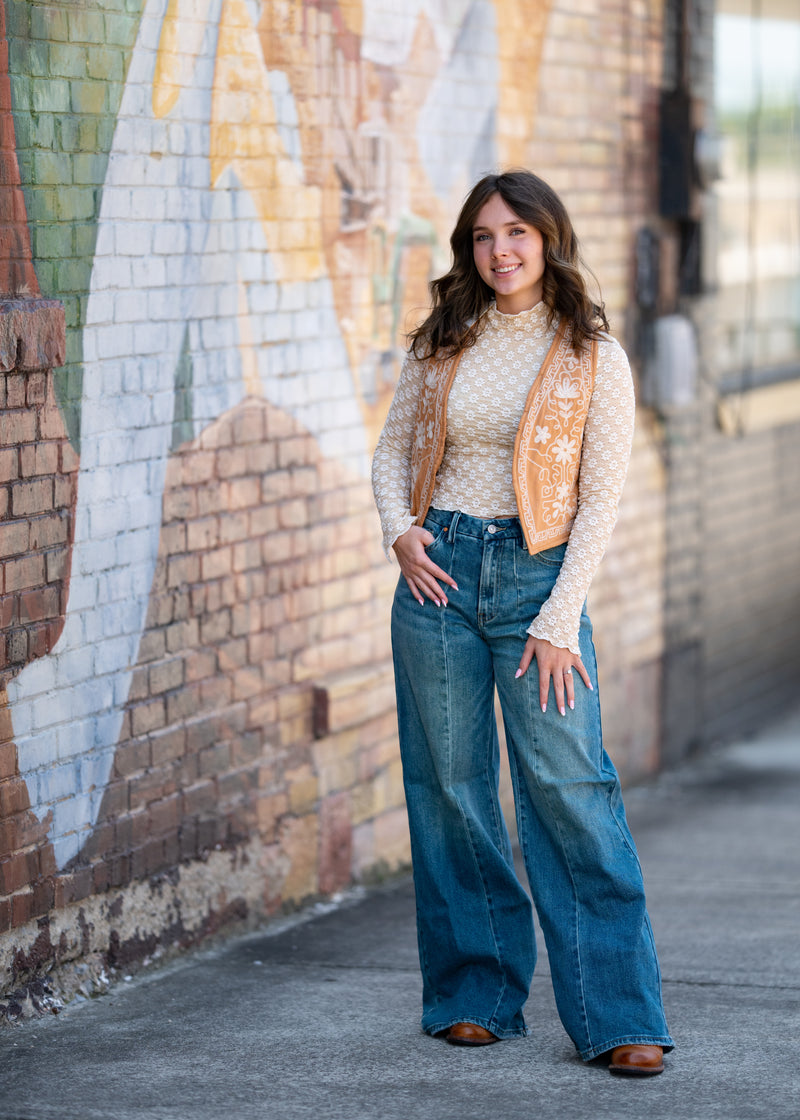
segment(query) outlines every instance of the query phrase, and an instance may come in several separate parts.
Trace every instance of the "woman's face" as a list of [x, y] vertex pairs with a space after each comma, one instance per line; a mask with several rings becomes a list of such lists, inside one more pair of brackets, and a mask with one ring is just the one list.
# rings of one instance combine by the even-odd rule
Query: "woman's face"
[[519, 219], [497, 192], [490, 197], [479, 212], [473, 230], [473, 258], [480, 276], [495, 293], [498, 311], [512, 315], [531, 308], [542, 300], [542, 283], [545, 267], [542, 236], [536, 228]]

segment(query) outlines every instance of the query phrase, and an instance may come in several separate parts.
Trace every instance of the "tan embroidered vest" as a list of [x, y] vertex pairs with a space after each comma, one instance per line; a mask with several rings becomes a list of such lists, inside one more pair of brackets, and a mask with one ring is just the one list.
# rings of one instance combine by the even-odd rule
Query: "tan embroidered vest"
[[[566, 325], [562, 320], [547, 356], [529, 391], [516, 437], [513, 464], [513, 480], [519, 515], [529, 552], [535, 553], [568, 540], [578, 503], [578, 481], [584, 427], [596, 376], [597, 342], [592, 342], [590, 350], [574, 351]], [[445, 360], [429, 360], [423, 379], [411, 455], [411, 511], [418, 525], [423, 524], [432, 500], [437, 473], [445, 450], [447, 402], [460, 359], [461, 353]]]

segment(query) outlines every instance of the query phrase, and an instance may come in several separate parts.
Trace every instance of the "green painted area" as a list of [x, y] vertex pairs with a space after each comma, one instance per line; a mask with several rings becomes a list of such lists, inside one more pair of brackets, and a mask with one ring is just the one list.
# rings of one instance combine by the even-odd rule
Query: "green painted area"
[[171, 442], [171, 448], [174, 452], [184, 443], [192, 439], [194, 434], [192, 419], [193, 415], [193, 368], [189, 343], [189, 330], [188, 325], [185, 329], [174, 379], [174, 407]]
[[[64, 300], [67, 318], [67, 362], [55, 375], [56, 392], [73, 445], [78, 449], [82, 379], [82, 338], [103, 183], [128, 66], [145, 0], [5, 0], [12, 98], [20, 171], [31, 233], [35, 268], [43, 295]], [[191, 364], [189, 360], [189, 395], [191, 391]]]

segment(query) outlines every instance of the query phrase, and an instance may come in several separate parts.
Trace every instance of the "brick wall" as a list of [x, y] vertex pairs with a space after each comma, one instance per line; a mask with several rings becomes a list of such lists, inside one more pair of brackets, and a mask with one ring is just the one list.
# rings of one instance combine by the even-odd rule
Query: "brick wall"
[[[655, 111], [660, 61], [660, 13], [651, 6], [573, 0], [569, 4], [476, 0], [438, 14], [418, 5], [202, 0], [192, 21], [164, 0], [7, 0], [10, 89], [30, 260], [44, 297], [64, 302], [68, 335], [56, 371], [13, 372], [2, 485], [21, 497], [1, 530], [13, 568], [6, 650], [13, 650], [2, 722], [0, 951], [11, 978], [51, 964], [125, 965], [407, 864], [409, 853], [399, 768], [388, 643], [389, 602], [397, 572], [384, 561], [367, 476], [369, 457], [398, 373], [404, 332], [424, 305], [427, 280], [443, 267], [454, 213], [474, 177], [499, 163], [531, 165], [562, 192], [601, 284], [616, 333], [625, 340], [635, 234], [652, 212]], [[610, 750], [628, 777], [651, 771], [659, 762], [659, 694], [663, 648], [665, 479], [655, 419], [642, 410], [619, 527], [592, 594]], [[34, 534], [38, 520], [64, 535]]]

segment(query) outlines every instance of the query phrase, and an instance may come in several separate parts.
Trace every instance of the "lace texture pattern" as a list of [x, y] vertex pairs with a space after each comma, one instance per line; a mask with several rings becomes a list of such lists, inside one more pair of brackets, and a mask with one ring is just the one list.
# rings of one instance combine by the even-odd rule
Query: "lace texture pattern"
[[[437, 477], [432, 504], [439, 508], [460, 511], [481, 518], [518, 515], [513, 482], [513, 446], [528, 392], [555, 337], [555, 324], [548, 326], [546, 307], [541, 303], [529, 311], [507, 316], [492, 308], [487, 314], [487, 326], [475, 346], [463, 354], [448, 400], [446, 449]], [[627, 472], [634, 425], [634, 398], [629, 363], [617, 341], [607, 337], [599, 343], [597, 374], [584, 430], [579, 477], [578, 507], [559, 577], [547, 602], [528, 628], [528, 633], [579, 654], [578, 632], [582, 606], [616, 521], [618, 504]], [[426, 365], [410, 356], [405, 361], [394, 398], [373, 459], [373, 485], [387, 556], [393, 542], [415, 522], [409, 505], [411, 452], [419, 396]]]

